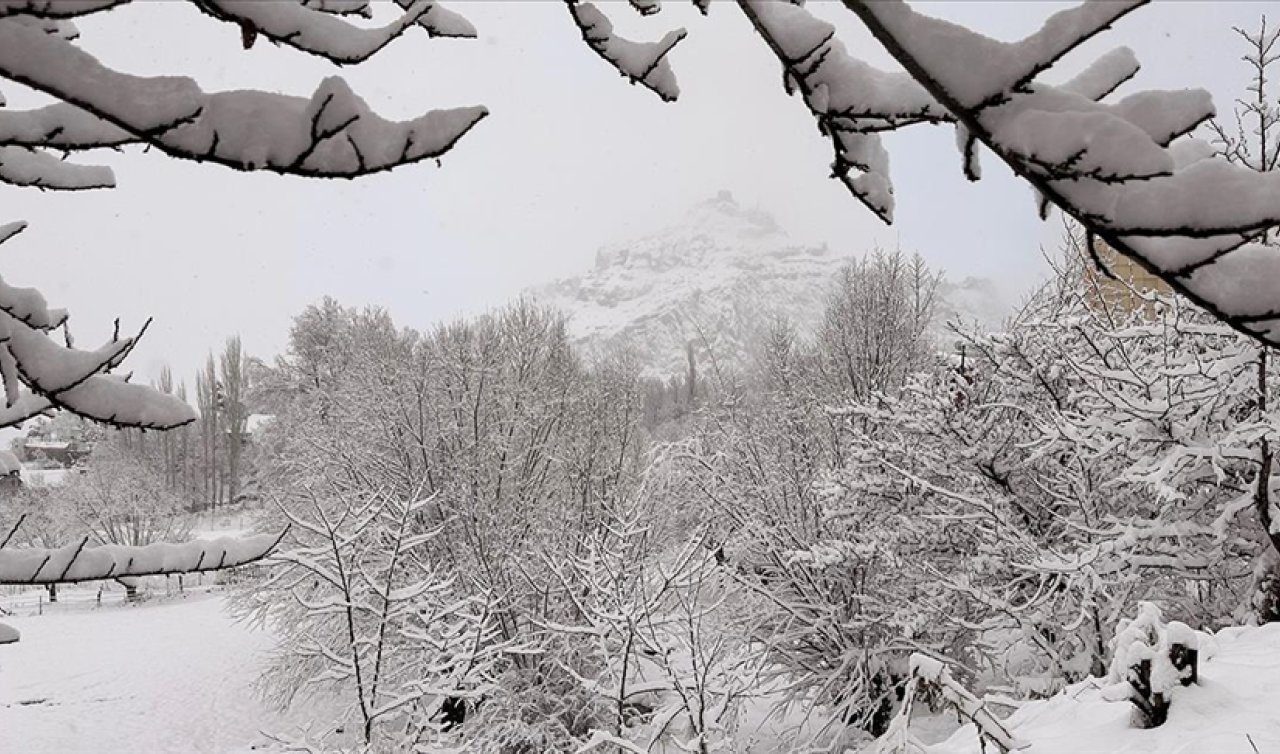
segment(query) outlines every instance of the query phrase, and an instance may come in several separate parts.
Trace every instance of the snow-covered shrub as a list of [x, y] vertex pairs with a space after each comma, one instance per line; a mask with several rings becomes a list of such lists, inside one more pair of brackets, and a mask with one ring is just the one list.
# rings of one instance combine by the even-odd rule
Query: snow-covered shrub
[[1183, 623], [1175, 621], [1166, 624], [1159, 608], [1151, 602], [1139, 602], [1137, 617], [1120, 621], [1111, 644], [1112, 658], [1107, 678], [1113, 689], [1118, 684], [1124, 687], [1125, 696], [1135, 707], [1134, 723], [1137, 727], [1146, 728], [1159, 727], [1167, 718], [1176, 687], [1189, 685], [1197, 681], [1199, 641], [1198, 634]]

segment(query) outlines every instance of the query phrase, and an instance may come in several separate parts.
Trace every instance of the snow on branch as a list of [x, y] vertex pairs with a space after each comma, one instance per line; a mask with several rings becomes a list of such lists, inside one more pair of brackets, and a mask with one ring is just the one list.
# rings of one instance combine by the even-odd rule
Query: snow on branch
[[[1150, 0], [1093, 0], [1054, 14], [1033, 34], [1015, 43], [1004, 43], [976, 33], [962, 26], [915, 12], [902, 0], [869, 3], [844, 0], [888, 49], [890, 39], [902, 47], [928, 76], [922, 77], [908, 67], [913, 76], [936, 96], [935, 86], [945, 89], [948, 99], [962, 109], [979, 109], [1006, 101], [1011, 93], [1023, 88], [1069, 52], [1111, 26], [1117, 20]], [[890, 52], [903, 63], [903, 58], [890, 47]]]
[[426, 0], [414, 0], [398, 20], [379, 28], [368, 28], [352, 25], [331, 12], [311, 7], [306, 3], [283, 1], [269, 2], [246, 2], [234, 0], [194, 0], [196, 7], [211, 17], [251, 28], [268, 39], [329, 60], [340, 65], [359, 63], [371, 57], [418, 22], [434, 4]]
[[1135, 76], [1140, 69], [1140, 65], [1133, 51], [1127, 47], [1120, 47], [1098, 58], [1085, 69], [1060, 87], [1065, 91], [1080, 95], [1092, 100], [1099, 100], [1110, 94], [1121, 85]]
[[40, 18], [65, 19], [83, 16], [124, 5], [131, 0], [0, 0], [0, 17], [22, 14]]
[[[639, 43], [617, 36], [609, 19], [593, 3], [565, 0], [572, 16], [582, 35], [583, 40], [599, 55], [633, 83], [640, 83], [668, 102], [675, 101], [679, 95], [679, 89], [674, 72], [667, 58], [668, 53], [687, 35], [683, 28], [670, 31], [658, 42]], [[657, 12], [657, 3], [640, 3], [647, 13]]]
[[[925, 100], [964, 128], [958, 139], [968, 177], [976, 178], [976, 144], [981, 143], [1030, 184], [1045, 205], [1056, 205], [1095, 236], [1237, 330], [1271, 345], [1280, 344], [1280, 253], [1253, 241], [1261, 232], [1280, 224], [1280, 174], [1257, 172], [1214, 156], [1211, 146], [1183, 136], [1215, 115], [1209, 94], [1198, 90], [1135, 93], [1111, 105], [1097, 102], [1137, 72], [1137, 63], [1128, 49], [1110, 52], [1064, 85], [1054, 86], [1034, 80], [1068, 53], [1144, 3], [1092, 1], [1053, 15], [1033, 35], [1014, 43], [1000, 42], [951, 23], [920, 14], [900, 0], [873, 2], [842, 0], [896, 59], [925, 94], [905, 86], [887, 93], [859, 79], [855, 66], [842, 75], [849, 95], [845, 106], [862, 121], [893, 123]], [[827, 133], [829, 124], [810, 100], [829, 107], [833, 88], [818, 89], [812, 76], [828, 64], [832, 42], [822, 25], [787, 3], [739, 0], [771, 45], [789, 65], [789, 79], [798, 82]], [[883, 174], [857, 195], [884, 219], [890, 220], [885, 193], [874, 189], [888, 187], [887, 156], [868, 167]], [[757, 21], [771, 15], [787, 21], [773, 25]], [[841, 166], [841, 143], [837, 140], [837, 175]]]
[[74, 387], [52, 395], [44, 396], [55, 406], [92, 420], [113, 426], [164, 430], [187, 424], [195, 420], [196, 414], [190, 406], [179, 398], [162, 393], [148, 386], [130, 383], [127, 378], [111, 374], [96, 374]]
[[340, 77], [326, 78], [310, 99], [256, 91], [203, 92], [193, 80], [183, 77], [139, 77], [114, 71], [73, 45], [6, 18], [0, 18], [0, 74], [78, 107], [177, 158], [216, 162], [239, 170], [263, 170], [314, 177], [355, 177], [442, 155], [488, 113], [480, 106], [431, 111], [410, 121], [390, 122], [373, 113]]
[[25, 221], [14, 221], [0, 226], [0, 244], [4, 243], [25, 230], [28, 226]]
[[66, 161], [49, 152], [21, 147], [10, 147], [0, 146], [0, 183], [7, 183], [14, 186], [58, 190], [82, 190], [115, 187], [114, 173], [109, 167], [81, 165]]
[[0, 585], [69, 583], [107, 579], [211, 571], [234, 567], [260, 560], [270, 554], [288, 529], [278, 534], [265, 534], [239, 539], [227, 537], [178, 543], [158, 543], [142, 546], [106, 545], [87, 547], [87, 538], [77, 543], [54, 549], [38, 548], [9, 548], [0, 550]]
[[798, 90], [818, 123], [820, 131], [831, 139], [834, 152], [832, 173], [869, 209], [886, 222], [892, 222], [894, 204], [892, 184], [889, 177], [889, 156], [876, 132], [919, 122], [942, 122], [951, 118], [908, 74], [881, 71], [849, 55], [830, 24], [813, 17], [804, 8], [775, 0], [738, 0], [741, 8], [784, 67], [784, 81], [789, 92]]
[[[53, 408], [53, 403], [49, 399], [27, 391], [21, 391], [19, 395], [5, 406], [0, 407], [0, 427], [16, 426], [27, 420], [43, 414]], [[8, 382], [6, 377], [6, 392], [8, 392]]]
[[661, 8], [660, 0], [629, 0], [630, 4], [637, 12], [643, 16], [648, 16], [660, 12]]
[[121, 146], [139, 141], [138, 137], [121, 128], [114, 126], [79, 108], [65, 103], [59, 103], [45, 107], [24, 111], [0, 111], [0, 146], [8, 147], [49, 148], [67, 151]]
[[[430, 38], [474, 38], [478, 36], [476, 28], [467, 19], [456, 12], [445, 8], [438, 3], [433, 2], [424, 14], [416, 22], [427, 31]], [[395, 0], [396, 4], [406, 10], [414, 0]]]
[[357, 16], [365, 18], [371, 18], [373, 14], [370, 0], [301, 0], [303, 6], [322, 12], [342, 16]]
[[26, 15], [14, 16], [12, 20], [64, 40], [71, 41], [79, 38], [79, 30], [72, 21], [50, 18], [42, 18]]
[[[260, 560], [270, 554], [288, 532], [287, 528], [277, 535], [260, 535], [239, 539], [227, 537], [181, 543], [156, 543], [144, 546], [107, 545], [88, 547], [88, 538], [61, 548], [5, 548], [25, 519], [24, 514], [0, 541], [0, 584], [17, 585], [70, 583], [105, 579], [213, 571], [242, 565]], [[20, 633], [10, 626], [0, 623], [0, 644], [19, 642]]]

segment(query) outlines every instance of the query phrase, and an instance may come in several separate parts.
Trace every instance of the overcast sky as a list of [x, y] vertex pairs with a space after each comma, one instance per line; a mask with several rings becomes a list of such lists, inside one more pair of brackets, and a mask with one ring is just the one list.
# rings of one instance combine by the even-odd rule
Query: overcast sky
[[[419, 327], [500, 304], [527, 286], [585, 271], [599, 246], [654, 229], [720, 189], [773, 213], [795, 238], [858, 254], [878, 244], [920, 252], [955, 279], [980, 274], [1022, 288], [1042, 272], [1039, 246], [1052, 243], [1061, 226], [1037, 221], [1030, 192], [987, 157], [982, 183], [964, 181], [950, 129], [919, 127], [890, 139], [898, 205], [896, 226], [883, 227], [828, 176], [829, 150], [803, 105], [782, 92], [778, 65], [733, 5], [714, 1], [709, 19], [672, 0], [656, 18], [640, 20], [622, 1], [603, 5], [628, 37], [652, 39], [681, 24], [691, 33], [672, 56], [682, 90], [681, 102], [666, 105], [645, 89], [630, 86], [583, 45], [559, 0], [453, 2], [481, 31], [478, 40], [427, 40], [424, 34], [407, 34], [366, 64], [340, 72], [375, 109], [389, 117], [409, 117], [431, 108], [484, 103], [493, 112], [437, 166], [427, 163], [356, 181], [310, 181], [179, 162], [135, 149], [99, 157], [116, 168], [119, 189], [62, 194], [3, 188], [4, 220], [27, 219], [33, 227], [3, 249], [6, 281], [40, 287], [53, 304], [71, 308], [73, 331], [87, 343], [105, 337], [115, 316], [129, 326], [156, 319], [130, 365], [140, 376], [151, 377], [165, 361], [188, 377], [210, 349], [239, 332], [250, 353], [268, 357], [285, 347], [290, 318], [328, 293], [348, 305], [384, 305], [401, 324]], [[185, 2], [143, 2], [82, 22], [82, 47], [130, 74], [189, 74], [208, 90], [258, 88], [308, 95], [334, 68], [319, 59], [263, 42], [242, 51], [239, 30], [199, 15]], [[1168, 2], [1138, 11], [1068, 59], [1074, 69], [1116, 45], [1133, 46], [1145, 70], [1123, 89], [1203, 87], [1213, 92], [1221, 114], [1242, 89], [1246, 72], [1231, 25], [1253, 26], [1280, 2]], [[1005, 40], [1023, 36], [1064, 2], [922, 3], [925, 9]], [[811, 1], [808, 7], [839, 24], [849, 49], [887, 67], [888, 58], [837, 4]], [[0, 85], [13, 108], [40, 102], [9, 85]]]

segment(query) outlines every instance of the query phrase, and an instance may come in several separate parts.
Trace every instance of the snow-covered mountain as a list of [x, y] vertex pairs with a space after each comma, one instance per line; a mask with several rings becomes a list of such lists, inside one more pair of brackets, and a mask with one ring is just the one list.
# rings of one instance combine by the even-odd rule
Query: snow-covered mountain
[[[693, 207], [680, 222], [647, 236], [601, 248], [593, 268], [585, 274], [531, 289], [531, 297], [569, 313], [571, 330], [580, 343], [602, 345], [627, 340], [641, 352], [654, 374], [672, 374], [684, 371], [688, 344], [698, 349], [700, 368], [707, 369], [713, 356], [719, 363], [741, 363], [758, 333], [775, 313], [787, 316], [802, 332], [813, 332], [821, 319], [825, 297], [833, 275], [852, 257], [823, 246], [808, 246], [794, 242], [769, 213], [740, 206], [727, 191]], [[957, 285], [944, 285], [944, 314], [991, 323], [1004, 314], [993, 310], [999, 300], [990, 281], [970, 278]]]

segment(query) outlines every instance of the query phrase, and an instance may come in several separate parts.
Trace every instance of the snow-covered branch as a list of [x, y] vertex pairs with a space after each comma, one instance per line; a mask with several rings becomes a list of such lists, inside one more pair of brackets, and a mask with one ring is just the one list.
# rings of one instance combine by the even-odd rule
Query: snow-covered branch
[[45, 19], [67, 19], [88, 15], [126, 4], [132, 0], [0, 0], [0, 17], [22, 14]]
[[[0, 426], [12, 426], [51, 408], [63, 408], [90, 419], [116, 425], [161, 429], [174, 427], [193, 421], [196, 413], [184, 401], [146, 386], [132, 384], [109, 372], [117, 367], [137, 342], [137, 338], [121, 338], [117, 335], [99, 349], [87, 351], [59, 344], [52, 339], [51, 331], [64, 326], [68, 316], [64, 310], [49, 308], [43, 296], [36, 289], [15, 287], [0, 280], [0, 377], [4, 383], [5, 401], [0, 413]], [[7, 241], [25, 229], [25, 223], [12, 223], [0, 228], [0, 243]]]
[[20, 147], [11, 147], [0, 146], [0, 182], [20, 187], [60, 190], [83, 190], [115, 187], [114, 173], [108, 167], [79, 165], [62, 159], [50, 152]]
[[283, 532], [276, 535], [267, 534], [239, 539], [225, 537], [212, 540], [199, 540], [181, 543], [158, 543], [142, 546], [103, 545], [90, 547], [85, 540], [60, 548], [0, 548], [0, 584], [57, 584], [130, 577], [213, 571], [243, 565], [260, 560], [269, 554], [284, 536]]
[[197, 8], [212, 17], [250, 28], [268, 39], [326, 59], [338, 65], [354, 64], [367, 60], [418, 22], [435, 5], [428, 0], [413, 0], [399, 19], [379, 28], [368, 28], [352, 25], [325, 8], [315, 8], [303, 2], [237, 2], [233, 0], [194, 0]]
[[[303, 176], [352, 178], [443, 155], [488, 112], [481, 106], [432, 111], [410, 121], [392, 122], [377, 116], [338, 76], [325, 79], [310, 99], [255, 91], [204, 93], [192, 79], [177, 77], [144, 78], [114, 71], [74, 45], [8, 18], [0, 18], [0, 75], [46, 93], [83, 110], [176, 158], [215, 162], [241, 170], [265, 170]], [[105, 125], [95, 128], [95, 136], [119, 135]]]
[[[1211, 148], [1193, 140], [1174, 141], [1215, 114], [1207, 93], [1197, 91], [1142, 92], [1110, 105], [1094, 102], [1090, 95], [1105, 94], [1134, 73], [1132, 56], [1113, 52], [1065, 86], [1051, 86], [1034, 80], [1067, 53], [1143, 3], [1088, 2], [1050, 17], [1039, 31], [1018, 42], [1004, 43], [917, 12], [899, 0], [874, 3], [844, 0], [844, 5], [856, 14], [917, 83], [975, 139], [996, 155], [1046, 199], [1083, 224], [1092, 233], [1240, 331], [1269, 344], [1280, 344], [1280, 303], [1275, 282], [1280, 279], [1280, 258], [1273, 249], [1239, 241], [1280, 223], [1280, 178], [1213, 158]], [[874, 98], [858, 93], [865, 110], [893, 115], [898, 109], [877, 107]], [[913, 101], [900, 94], [893, 102], [899, 107]]]
[[[679, 88], [667, 55], [686, 35], [685, 29], [671, 30], [660, 41], [643, 43], [629, 40], [614, 34], [612, 23], [594, 4], [577, 0], [565, 0], [571, 15], [585, 42], [599, 55], [633, 83], [639, 83], [652, 91], [665, 101], [675, 101], [679, 95]], [[658, 11], [657, 2], [647, 2], [638, 6], [647, 14]]]
[[834, 152], [833, 173], [865, 206], [886, 222], [892, 222], [894, 204], [889, 173], [889, 156], [876, 132], [916, 123], [949, 121], [952, 117], [908, 74], [881, 71], [848, 54], [842, 42], [835, 37], [834, 26], [815, 18], [803, 7], [773, 0], [739, 0], [738, 4], [784, 67], [784, 83], [788, 91], [798, 91], [818, 122], [820, 130], [832, 140]]

